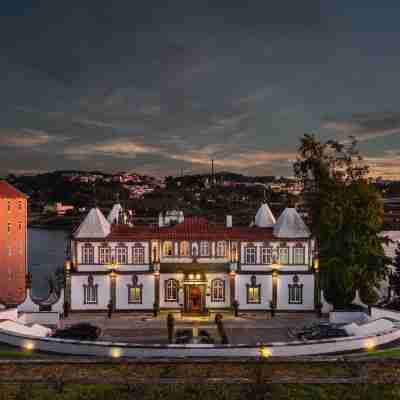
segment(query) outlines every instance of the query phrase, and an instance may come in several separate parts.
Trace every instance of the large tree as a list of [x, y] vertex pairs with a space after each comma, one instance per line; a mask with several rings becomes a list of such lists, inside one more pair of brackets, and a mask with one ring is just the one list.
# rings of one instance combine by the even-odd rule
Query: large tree
[[382, 245], [385, 239], [379, 236], [383, 220], [383, 204], [380, 194], [367, 181], [368, 167], [364, 165], [357, 149], [357, 143], [353, 138], [346, 144], [330, 141], [322, 143], [313, 135], [307, 134], [301, 139], [298, 158], [294, 165], [294, 172], [304, 185], [304, 200], [310, 216], [311, 229], [317, 240], [321, 269], [321, 282], [327, 299], [337, 308], [343, 308], [351, 303], [358, 288], [361, 293], [371, 294], [387, 273], [387, 266], [390, 261], [385, 255]]

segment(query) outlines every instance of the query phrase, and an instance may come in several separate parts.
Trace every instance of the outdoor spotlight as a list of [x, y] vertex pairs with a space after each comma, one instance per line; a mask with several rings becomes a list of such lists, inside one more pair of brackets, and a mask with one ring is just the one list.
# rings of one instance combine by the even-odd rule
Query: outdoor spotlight
[[259, 350], [259, 351], [261, 358], [267, 358], [271, 356], [272, 354], [271, 350], [266, 346], [262, 345]]

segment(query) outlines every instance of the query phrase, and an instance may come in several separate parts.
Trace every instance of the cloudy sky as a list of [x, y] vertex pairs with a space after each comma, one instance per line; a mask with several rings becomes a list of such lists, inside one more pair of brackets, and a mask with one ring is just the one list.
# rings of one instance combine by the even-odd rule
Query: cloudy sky
[[210, 159], [215, 159], [217, 169], [254, 174], [292, 175], [291, 165], [301, 136], [306, 132], [315, 132], [323, 139], [331, 138], [342, 139], [355, 134], [374, 175], [400, 176], [400, 4], [398, 0], [272, 1], [244, 0], [76, 1], [19, 0], [3, 2], [0, 11], [0, 176], [9, 173], [32, 173], [58, 169], [100, 169], [106, 171], [134, 171], [159, 175], [208, 171]]

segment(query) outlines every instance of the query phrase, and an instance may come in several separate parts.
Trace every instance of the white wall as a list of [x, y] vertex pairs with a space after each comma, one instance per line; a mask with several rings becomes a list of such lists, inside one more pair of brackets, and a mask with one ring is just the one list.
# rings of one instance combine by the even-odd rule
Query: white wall
[[11, 308], [13, 309], [8, 309], [1, 311], [0, 312], [0, 320], [8, 320], [17, 321], [18, 317], [18, 309], [16, 308]]
[[34, 312], [32, 313], [22, 313], [20, 317], [18, 318], [18, 322], [20, 322], [24, 324], [32, 324], [32, 323], [44, 325], [54, 325], [58, 327], [59, 323], [59, 313], [57, 312]]
[[240, 303], [239, 309], [243, 309], [254, 310], [261, 309], [265, 310], [270, 308], [270, 302], [272, 299], [272, 275], [256, 275], [256, 285], [261, 284], [261, 304], [247, 304], [247, 289], [246, 284], [251, 284], [251, 276], [253, 275], [247, 274], [245, 275], [237, 274], [235, 284], [235, 299]]
[[372, 307], [371, 310], [371, 317], [374, 318], [384, 318], [384, 317], [392, 319], [398, 321], [400, 321], [400, 312], [392, 310], [390, 310], [382, 308]]
[[143, 285], [142, 290], [142, 304], [128, 304], [128, 285], [132, 285], [132, 275], [117, 275], [116, 280], [116, 306], [117, 310], [123, 309], [128, 310], [153, 309], [154, 299], [154, 274], [137, 274], [138, 280], [138, 285]]
[[303, 284], [303, 304], [289, 304], [289, 292], [288, 285], [293, 283], [293, 279], [294, 275], [284, 275], [280, 274], [277, 279], [277, 309], [288, 310], [314, 310], [314, 275], [305, 275], [297, 274], [299, 279], [298, 284]]
[[93, 275], [93, 283], [98, 285], [98, 304], [84, 304], [84, 292], [83, 285], [88, 283], [88, 275], [71, 275], [71, 310], [105, 310], [110, 300], [110, 275]]

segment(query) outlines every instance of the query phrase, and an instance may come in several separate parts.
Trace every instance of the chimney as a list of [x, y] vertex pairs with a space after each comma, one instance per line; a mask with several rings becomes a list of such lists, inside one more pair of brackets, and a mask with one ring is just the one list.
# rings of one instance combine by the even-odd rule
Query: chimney
[[232, 228], [232, 215], [227, 215], [226, 218], [226, 227], [228, 228]]

